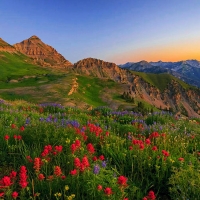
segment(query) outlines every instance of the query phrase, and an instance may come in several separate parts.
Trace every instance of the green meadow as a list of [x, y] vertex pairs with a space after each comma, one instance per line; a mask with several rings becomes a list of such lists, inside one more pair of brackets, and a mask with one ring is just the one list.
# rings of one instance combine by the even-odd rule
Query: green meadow
[[[177, 117], [168, 112], [156, 112], [143, 114], [130, 111], [118, 111], [105, 107], [96, 107], [89, 111], [80, 110], [74, 107], [67, 107], [54, 103], [34, 104], [23, 101], [8, 101], [0, 100], [0, 129], [1, 133], [0, 148], [0, 199], [62, 199], [73, 200], [97, 199], [128, 200], [133, 199], [150, 200], [157, 199], [164, 200], [187, 199], [196, 200], [200, 198], [199, 176], [200, 164], [200, 120]], [[110, 80], [107, 84], [113, 84]]]

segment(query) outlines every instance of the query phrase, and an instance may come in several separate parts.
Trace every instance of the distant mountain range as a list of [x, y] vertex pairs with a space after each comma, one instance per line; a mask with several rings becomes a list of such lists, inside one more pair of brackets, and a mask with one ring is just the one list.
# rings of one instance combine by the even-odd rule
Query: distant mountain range
[[169, 62], [164, 62], [160, 61], [156, 62], [152, 62], [142, 61], [134, 63], [135, 62], [128, 62], [118, 66], [124, 69], [126, 69], [140, 72], [151, 73], [159, 74], [160, 73], [169, 73], [178, 78], [184, 81], [189, 84], [199, 87], [200, 87], [200, 62], [196, 60], [185, 60], [187, 61]]

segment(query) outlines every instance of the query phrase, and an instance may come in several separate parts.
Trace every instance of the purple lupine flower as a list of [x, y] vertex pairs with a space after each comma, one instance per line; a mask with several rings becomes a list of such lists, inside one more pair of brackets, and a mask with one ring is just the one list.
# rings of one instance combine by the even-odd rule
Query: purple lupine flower
[[106, 161], [102, 161], [102, 167], [105, 168], [107, 164]]
[[100, 169], [99, 165], [95, 165], [93, 171], [94, 174], [99, 174]]

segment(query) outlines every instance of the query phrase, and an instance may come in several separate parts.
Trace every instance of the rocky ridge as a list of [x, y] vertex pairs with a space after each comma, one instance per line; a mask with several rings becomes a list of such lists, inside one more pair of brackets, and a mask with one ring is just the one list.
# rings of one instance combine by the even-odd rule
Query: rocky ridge
[[87, 58], [82, 60], [81, 60], [74, 64], [72, 68], [72, 70], [76, 72], [77, 73], [82, 73], [88, 75], [94, 76], [100, 78], [109, 78], [117, 82], [123, 83], [127, 83], [127, 77], [128, 79], [127, 72], [127, 71], [118, 67], [115, 63], [106, 62], [102, 60], [98, 59], [91, 58]]
[[16, 49], [11, 45], [6, 42], [1, 38], [0, 39], [0, 51], [12, 53], [16, 52]]

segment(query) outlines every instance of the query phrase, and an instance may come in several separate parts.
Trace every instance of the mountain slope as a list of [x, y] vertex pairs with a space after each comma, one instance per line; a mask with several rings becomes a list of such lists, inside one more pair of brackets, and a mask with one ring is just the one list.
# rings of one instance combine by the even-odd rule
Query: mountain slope
[[0, 51], [3, 52], [3, 51], [6, 52], [16, 52], [16, 49], [11, 45], [6, 42], [1, 38], [0, 39]]
[[63, 68], [72, 65], [72, 63], [71, 63], [67, 60], [53, 48], [50, 46], [44, 43], [36, 36], [33, 36], [19, 43], [14, 44], [14, 46], [16, 49], [18, 51], [34, 59], [35, 63], [42, 66], [49, 67], [61, 67]]
[[[15, 82], [18, 82], [18, 79], [20, 79], [24, 77], [25, 76], [30, 76], [42, 74], [47, 73], [50, 71], [48, 69], [44, 69], [39, 66], [36, 66], [33, 61], [34, 60], [30, 58], [23, 54], [19, 52], [11, 45], [7, 43], [1, 39], [0, 42], [0, 47], [1, 45], [0, 52], [0, 72], [1, 70], [0, 77], [0, 81], [7, 82], [9, 82], [15, 80]], [[1, 87], [2, 85], [4, 83], [1, 83]]]

